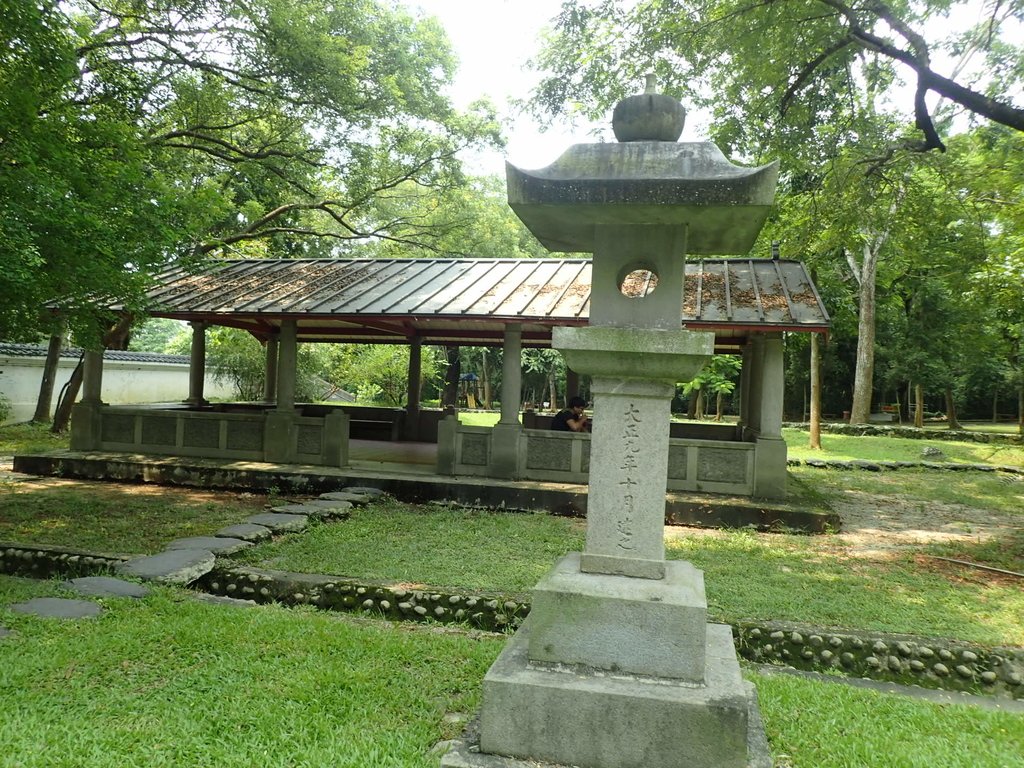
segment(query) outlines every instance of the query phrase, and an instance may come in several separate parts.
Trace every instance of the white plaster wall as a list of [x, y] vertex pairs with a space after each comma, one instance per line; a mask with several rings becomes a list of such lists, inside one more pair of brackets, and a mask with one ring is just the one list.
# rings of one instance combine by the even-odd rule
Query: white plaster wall
[[[180, 402], [188, 396], [188, 364], [103, 360], [102, 401], [112, 404], [124, 404]], [[4, 423], [15, 423], [27, 421], [33, 416], [41, 382], [44, 358], [8, 357], [0, 355], [0, 390], [11, 403], [11, 412]], [[61, 390], [70, 377], [77, 363], [76, 359], [62, 358], [59, 363], [52, 404], [54, 409]], [[209, 399], [233, 399], [234, 393], [232, 385], [215, 382], [208, 372], [204, 387], [204, 396]]]

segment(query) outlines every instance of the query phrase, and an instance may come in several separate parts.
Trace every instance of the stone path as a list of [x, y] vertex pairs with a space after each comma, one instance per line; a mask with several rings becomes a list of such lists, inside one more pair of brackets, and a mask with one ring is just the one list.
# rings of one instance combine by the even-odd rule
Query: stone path
[[[147, 581], [187, 586], [211, 571], [215, 565], [217, 555], [231, 554], [253, 546], [254, 542], [268, 539], [275, 533], [302, 531], [309, 525], [310, 519], [344, 518], [348, 516], [353, 506], [362, 505], [381, 495], [382, 491], [374, 488], [352, 487], [339, 492], [321, 494], [319, 499], [297, 504], [281, 505], [270, 512], [250, 516], [245, 522], [223, 528], [212, 536], [189, 537], [170, 541], [163, 552], [129, 560], [117, 566], [117, 571], [126, 576]], [[10, 606], [14, 612], [52, 618], [72, 619], [97, 617], [104, 608], [94, 601], [69, 598], [43, 597]], [[114, 577], [99, 576], [78, 578], [63, 582], [61, 586], [90, 597], [143, 598], [149, 593], [149, 589], [137, 583]], [[209, 601], [227, 605], [256, 605], [251, 601], [207, 595]], [[11, 630], [0, 626], [0, 638], [12, 634]]]

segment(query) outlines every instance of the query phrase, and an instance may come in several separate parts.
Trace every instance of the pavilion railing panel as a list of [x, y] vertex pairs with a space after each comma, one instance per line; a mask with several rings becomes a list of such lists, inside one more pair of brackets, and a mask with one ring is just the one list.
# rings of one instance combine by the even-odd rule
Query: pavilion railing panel
[[[756, 447], [754, 443], [727, 439], [693, 439], [672, 437], [669, 442], [667, 486], [670, 491], [698, 491], [749, 496], [753, 494]], [[516, 475], [519, 479], [584, 484], [589, 482], [591, 435], [549, 431], [545, 429], [523, 429], [518, 437]], [[489, 427], [470, 427], [455, 423], [439, 438], [439, 457], [444, 455], [447, 440], [450, 458], [443, 468], [439, 460], [438, 473], [471, 476], [487, 476], [491, 474], [491, 462], [493, 433]], [[727, 437], [735, 437], [736, 429], [723, 425], [713, 433]]]
[[[267, 411], [236, 412], [116, 407], [105, 406], [99, 409], [100, 429], [97, 450], [120, 451], [165, 455], [267, 461]], [[342, 413], [324, 416], [293, 416], [286, 456], [295, 463], [337, 466], [342, 465], [347, 452], [344, 447], [347, 442], [347, 420]]]

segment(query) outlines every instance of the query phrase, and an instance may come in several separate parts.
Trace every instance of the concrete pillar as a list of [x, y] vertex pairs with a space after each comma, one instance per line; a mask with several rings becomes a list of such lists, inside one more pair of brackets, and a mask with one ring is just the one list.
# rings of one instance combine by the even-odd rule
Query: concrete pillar
[[436, 470], [438, 475], [455, 475], [456, 461], [456, 445], [459, 422], [458, 417], [453, 408], [438, 425], [437, 450], [437, 459]]
[[566, 367], [566, 388], [564, 400], [562, 407], [568, 408], [568, 401], [573, 397], [579, 395], [580, 378], [578, 373]]
[[498, 423], [492, 428], [489, 467], [489, 473], [492, 477], [505, 478], [517, 478], [519, 473], [519, 451], [522, 432], [522, 426], [519, 420], [521, 381], [521, 326], [517, 324], [505, 325], [501, 396], [501, 415]]
[[206, 338], [205, 333], [207, 325], [204, 321], [194, 321], [190, 323], [192, 330], [192, 335], [190, 353], [189, 382], [189, 394], [184, 403], [193, 406], [200, 406], [209, 404], [204, 397]]
[[762, 334], [753, 334], [750, 344], [749, 359], [744, 361], [749, 363], [748, 391], [747, 400], [747, 410], [743, 417], [746, 430], [750, 433], [756, 434], [760, 427], [760, 411], [762, 399], [761, 393], [763, 385], [762, 374], [762, 368], [764, 353], [764, 338]]
[[266, 343], [265, 360], [264, 402], [275, 403], [277, 395], [278, 357], [278, 339], [276, 335], [268, 338]]
[[83, 390], [82, 403], [100, 404], [102, 400], [101, 396], [102, 388], [103, 364], [103, 349], [99, 350], [85, 350], [83, 361]]
[[277, 395], [276, 402], [278, 411], [294, 411], [295, 401], [297, 362], [297, 331], [296, 320], [286, 320], [282, 322], [278, 355], [277, 386]]
[[780, 332], [764, 335], [761, 369], [761, 386], [758, 430], [761, 436], [772, 437], [781, 437], [781, 428], [783, 416], [784, 378], [784, 365], [783, 342]]
[[102, 396], [103, 350], [86, 350], [83, 357], [82, 370], [82, 400], [72, 407], [70, 446], [72, 450], [95, 450], [100, 448], [102, 431]]
[[405, 440], [418, 440], [419, 425], [421, 392], [422, 366], [422, 338], [418, 335], [414, 335], [410, 340], [407, 392], [407, 401], [403, 433]]
[[763, 498], [784, 498], [786, 494], [787, 468], [787, 447], [781, 435], [784, 383], [784, 364], [783, 345], [781, 333], [765, 334], [761, 345], [759, 372], [760, 387], [756, 428], [758, 433], [756, 442], [755, 457], [754, 495]]
[[295, 417], [295, 399], [297, 356], [297, 329], [295, 320], [283, 320], [281, 328], [278, 356], [276, 408], [266, 414], [264, 438], [264, 457], [266, 461], [281, 463], [295, 463], [297, 459]]
[[500, 424], [519, 424], [519, 419], [522, 374], [521, 367], [521, 355], [522, 351], [521, 336], [521, 326], [517, 324], [510, 324], [505, 326], [503, 349], [503, 356]]

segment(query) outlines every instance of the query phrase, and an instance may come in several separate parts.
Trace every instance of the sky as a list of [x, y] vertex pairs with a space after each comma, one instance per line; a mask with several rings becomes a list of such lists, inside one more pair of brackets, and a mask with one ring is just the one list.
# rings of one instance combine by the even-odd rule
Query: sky
[[548, 165], [573, 143], [592, 141], [585, 125], [574, 132], [564, 126], [556, 126], [543, 133], [536, 121], [528, 116], [517, 115], [509, 103], [515, 99], [527, 97], [538, 76], [525, 68], [526, 60], [539, 49], [539, 34], [559, 8], [558, 0], [403, 0], [409, 8], [437, 18], [445, 28], [460, 62], [451, 95], [456, 106], [462, 108], [482, 96], [490, 96], [502, 118], [507, 147], [504, 153], [493, 152], [467, 159], [474, 172], [504, 175], [505, 159], [523, 168], [538, 168]]

